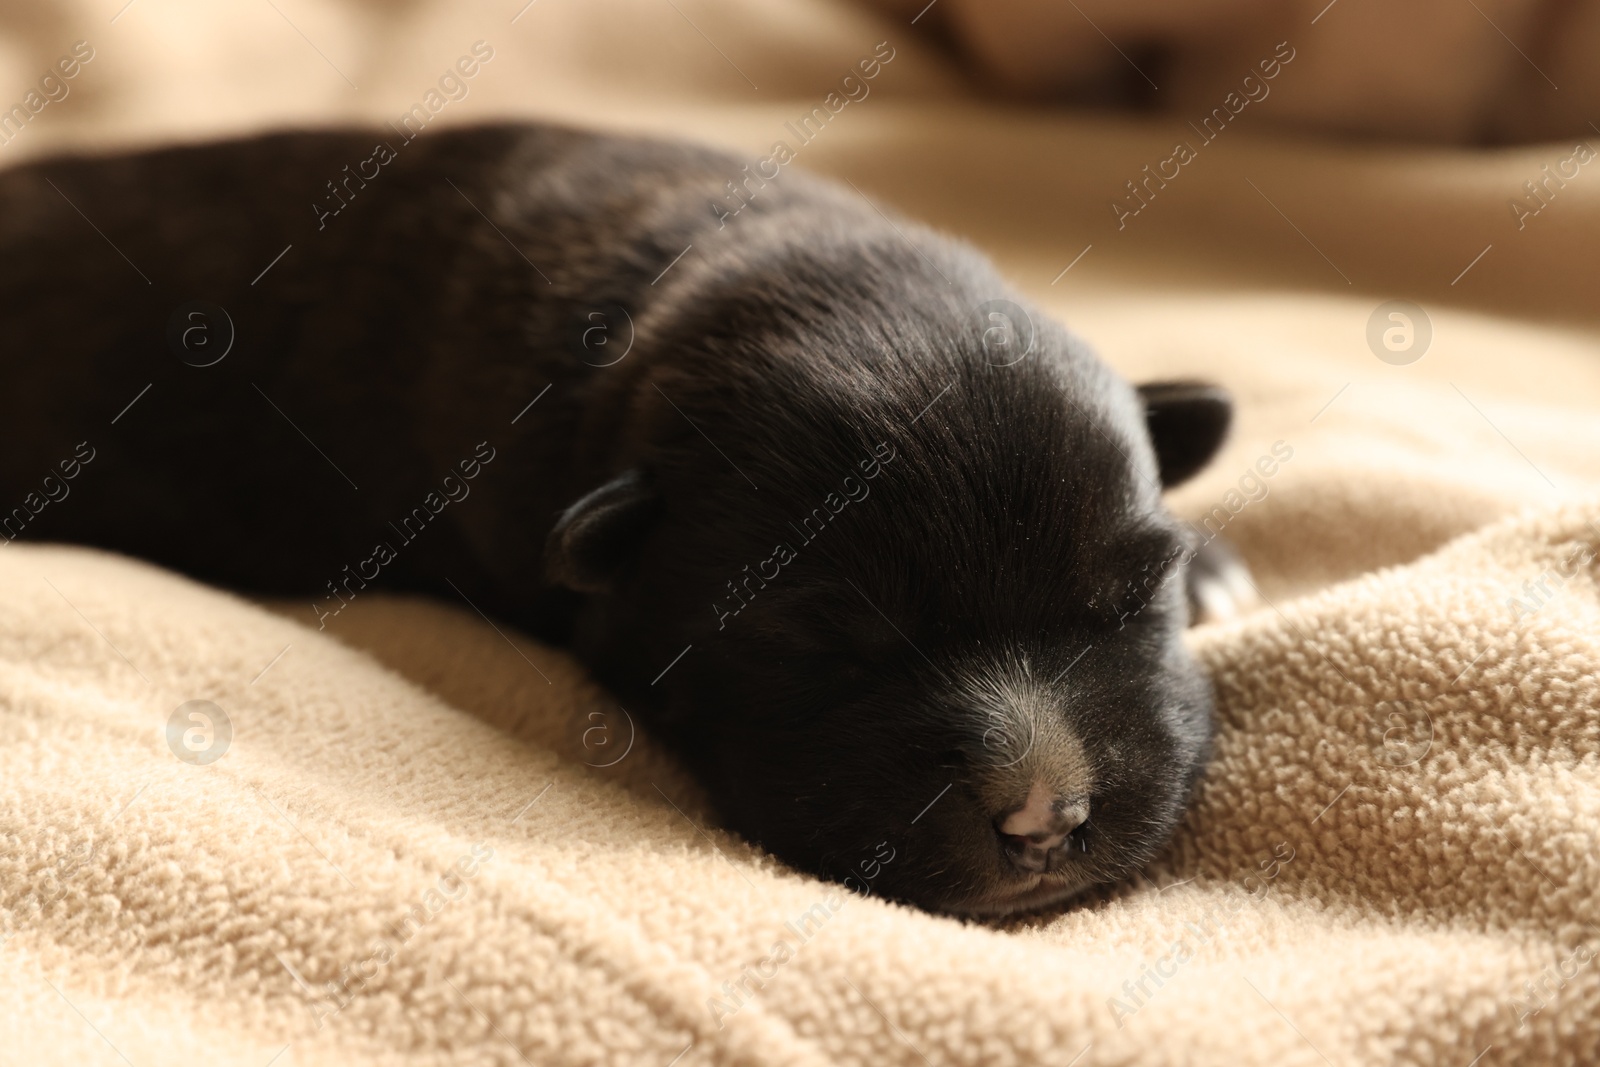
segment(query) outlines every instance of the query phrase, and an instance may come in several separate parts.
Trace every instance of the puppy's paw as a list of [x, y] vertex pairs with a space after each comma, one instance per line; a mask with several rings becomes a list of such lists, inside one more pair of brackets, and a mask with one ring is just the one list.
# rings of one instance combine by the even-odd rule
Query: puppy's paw
[[1237, 552], [1223, 539], [1213, 539], [1200, 547], [1188, 564], [1186, 575], [1191, 625], [1219, 622], [1237, 618], [1255, 609], [1261, 602], [1247, 566]]

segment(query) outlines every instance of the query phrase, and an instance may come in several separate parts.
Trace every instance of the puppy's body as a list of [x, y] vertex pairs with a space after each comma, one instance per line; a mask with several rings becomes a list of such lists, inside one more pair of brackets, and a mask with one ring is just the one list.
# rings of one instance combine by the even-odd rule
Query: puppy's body
[[[0, 293], [14, 358], [0, 370], [0, 416], [13, 430], [0, 480], [6, 504], [18, 503], [79, 439], [97, 450], [71, 503], [44, 510], [27, 536], [85, 540], [147, 557], [214, 581], [273, 593], [360, 594], [345, 578], [387, 540], [397, 557], [382, 569], [384, 586], [450, 593], [448, 577], [487, 611], [546, 635], [561, 631], [571, 601], [543, 583], [540, 550], [551, 516], [609, 474], [624, 418], [623, 402], [608, 403], [651, 359], [645, 343], [609, 372], [586, 364], [611, 357], [576, 345], [589, 310], [625, 304], [638, 324], [644, 293], [659, 299], [678, 278], [649, 283], [683, 247], [717, 229], [702, 203], [671, 195], [675, 184], [695, 179], [712, 189], [714, 156], [665, 145], [621, 145], [558, 129], [520, 128], [435, 136], [402, 146], [371, 181], [339, 185], [393, 135], [297, 134], [99, 161], [64, 161], [0, 175]], [[390, 526], [412, 513], [485, 440], [497, 458], [411, 542]], [[207, 311], [185, 349], [170, 339], [173, 314], [195, 300], [223, 307], [237, 336], [230, 353], [216, 365], [197, 369], [228, 327]], [[338, 215], [318, 215], [337, 200], [328, 183], [355, 195]], [[512, 419], [549, 385], [550, 391], [512, 426]]]
[[[1171, 397], [1153, 450], [1139, 398], [1080, 345], [1023, 304], [974, 252], [906, 223], [892, 224], [854, 193], [794, 174], [752, 183], [740, 161], [692, 148], [518, 125], [437, 134], [403, 146], [361, 133], [297, 134], [103, 160], [50, 162], [0, 176], [0, 304], [14, 357], [0, 369], [0, 418], [10, 430], [0, 473], [8, 536], [88, 541], [251, 590], [309, 595], [306, 622], [317, 626], [372, 586], [464, 597], [482, 611], [574, 648], [700, 772], [728, 823], [800, 866], [839, 878], [893, 850], [873, 888], [933, 908], [987, 914], [1046, 904], [1147, 861], [1179, 818], [1209, 738], [1209, 689], [1182, 648], [1181, 538], [1158, 493], [1202, 462], [1221, 437], [1209, 405]], [[92, 454], [60, 498], [41, 502], [40, 485], [87, 445]], [[730, 215], [730, 181], [746, 204]]]

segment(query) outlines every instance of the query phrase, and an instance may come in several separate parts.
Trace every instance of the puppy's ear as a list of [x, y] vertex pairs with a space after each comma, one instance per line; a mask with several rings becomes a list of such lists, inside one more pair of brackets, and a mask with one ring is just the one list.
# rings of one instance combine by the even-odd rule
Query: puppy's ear
[[583, 497], [562, 512], [545, 544], [545, 572], [547, 581], [579, 592], [594, 593], [609, 591], [626, 565], [630, 562], [660, 513], [662, 499], [643, 473], [631, 468]]
[[1220, 386], [1196, 381], [1146, 383], [1137, 388], [1144, 403], [1148, 430], [1156, 452], [1163, 487], [1170, 488], [1182, 483], [1201, 470], [1217, 453], [1226, 437], [1231, 422], [1232, 403], [1230, 394]]

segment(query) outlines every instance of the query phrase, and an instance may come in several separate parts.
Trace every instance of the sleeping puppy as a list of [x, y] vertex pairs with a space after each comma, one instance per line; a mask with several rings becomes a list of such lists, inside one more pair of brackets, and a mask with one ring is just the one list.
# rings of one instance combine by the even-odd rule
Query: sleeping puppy
[[765, 179], [741, 161], [694, 147], [510, 124], [402, 139], [392, 131], [298, 133], [116, 157], [49, 161], [0, 175], [0, 304], [13, 357], [0, 365], [0, 505], [7, 537], [87, 541], [261, 594], [310, 594], [305, 623], [320, 628], [373, 587], [439, 594], [572, 649], [698, 773], [727, 824], [796, 867], [937, 911], [995, 916], [1049, 905], [1144, 865], [1173, 831], [1202, 769], [1211, 729], [1209, 684], [1184, 649], [1186, 538], [1160, 497], [1210, 459], [1228, 426], [1228, 398], [1213, 387], [1173, 382], [1136, 392], [1058, 325], [1033, 312], [973, 249], [881, 214], [858, 194], [790, 172]]

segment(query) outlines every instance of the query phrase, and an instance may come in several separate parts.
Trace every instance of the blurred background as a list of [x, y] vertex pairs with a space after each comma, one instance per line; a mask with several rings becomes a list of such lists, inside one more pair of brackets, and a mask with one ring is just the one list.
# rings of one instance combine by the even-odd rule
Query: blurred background
[[28, 0], [5, 0], [0, 18], [0, 166], [47, 153], [213, 138], [272, 128], [361, 124], [423, 129], [517, 116], [700, 140], [766, 159], [782, 144], [793, 165], [851, 181], [862, 195], [965, 238], [991, 254], [1014, 282], [1134, 378], [1180, 375], [1220, 378], [1243, 402], [1235, 443], [1216, 469], [1177, 496], [1178, 510], [1203, 516], [1274, 439], [1292, 443], [1297, 458], [1272, 486], [1273, 505], [1252, 505], [1229, 526], [1270, 592], [1292, 593], [1413, 557], [1507, 512], [1600, 485], [1595, 237], [1600, 234], [1600, 65], [1600, 4], [1552, 0], [1050, 0]]

